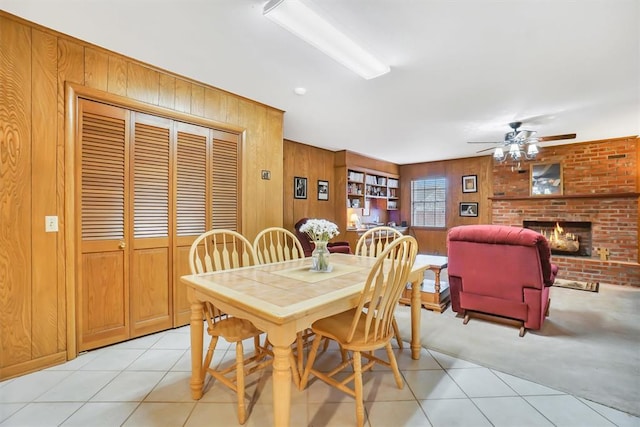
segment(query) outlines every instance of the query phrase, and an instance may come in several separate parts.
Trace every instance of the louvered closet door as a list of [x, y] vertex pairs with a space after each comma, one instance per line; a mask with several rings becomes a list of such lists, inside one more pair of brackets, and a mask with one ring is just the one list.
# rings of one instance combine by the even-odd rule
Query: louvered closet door
[[140, 113], [132, 112], [131, 177], [132, 234], [133, 238], [131, 252], [130, 289], [131, 336], [134, 337], [170, 328], [173, 321], [172, 312], [171, 260], [172, 254], [170, 248], [170, 160], [172, 156], [170, 150], [171, 120]]
[[216, 130], [212, 130], [213, 145], [212, 150], [212, 172], [213, 176], [212, 189], [212, 228], [224, 228], [239, 231], [240, 213], [240, 178], [241, 174], [240, 163], [240, 139], [238, 134]]
[[180, 123], [177, 128], [176, 197], [176, 270], [174, 278], [175, 287], [174, 326], [189, 324], [190, 307], [185, 288], [180, 282], [180, 276], [189, 274], [188, 254], [192, 241], [205, 230], [222, 228], [240, 231], [239, 224], [240, 212], [239, 208], [240, 192], [240, 138], [238, 134], [204, 128]]
[[79, 142], [76, 148], [76, 211], [77, 224], [76, 235], [80, 240], [80, 264], [76, 271], [78, 287], [77, 294], [78, 346], [80, 351], [121, 341], [129, 337], [129, 318], [128, 267], [127, 245], [129, 241], [127, 216], [128, 206], [127, 193], [129, 126], [129, 115], [126, 110], [80, 99], [78, 119]]
[[188, 300], [185, 286], [180, 282], [180, 276], [190, 274], [188, 259], [190, 247], [195, 238], [210, 228], [211, 184], [211, 144], [210, 129], [180, 122], [175, 122], [176, 159], [174, 177], [175, 175], [175, 244], [176, 270], [174, 278], [175, 317], [173, 322], [177, 326], [189, 323], [190, 313], [190, 305]]

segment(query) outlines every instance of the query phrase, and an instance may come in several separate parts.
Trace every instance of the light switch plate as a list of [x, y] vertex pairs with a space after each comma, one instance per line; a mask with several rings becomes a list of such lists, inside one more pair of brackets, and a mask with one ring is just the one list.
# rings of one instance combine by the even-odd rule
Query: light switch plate
[[48, 232], [58, 232], [58, 216], [45, 216], [45, 231]]

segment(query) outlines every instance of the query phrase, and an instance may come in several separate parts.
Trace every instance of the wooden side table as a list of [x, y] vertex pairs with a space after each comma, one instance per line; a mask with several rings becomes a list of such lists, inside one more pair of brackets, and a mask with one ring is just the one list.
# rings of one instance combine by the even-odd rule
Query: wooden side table
[[[430, 267], [426, 268], [435, 274], [435, 280], [425, 279], [421, 286], [421, 305], [425, 308], [440, 313], [447, 309], [450, 299], [448, 283], [442, 284], [440, 280], [440, 276], [443, 269], [447, 267], [448, 263], [448, 258], [444, 256], [425, 255], [419, 254], [416, 259], [428, 263]], [[411, 289], [405, 289], [399, 301], [403, 305], [411, 305]]]

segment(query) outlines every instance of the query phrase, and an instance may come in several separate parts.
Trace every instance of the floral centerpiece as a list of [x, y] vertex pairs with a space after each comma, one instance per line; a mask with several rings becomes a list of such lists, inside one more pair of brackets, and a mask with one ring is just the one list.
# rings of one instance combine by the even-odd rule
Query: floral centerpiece
[[306, 233], [314, 241], [327, 241], [336, 236], [340, 234], [339, 233], [337, 225], [329, 221], [322, 219], [309, 219], [300, 227], [300, 231]]
[[315, 247], [312, 253], [313, 265], [311, 270], [325, 272], [331, 271], [328, 260], [329, 256], [329, 252], [327, 246], [328, 241], [339, 234], [337, 225], [329, 221], [322, 219], [309, 219], [300, 227], [300, 231], [305, 233], [314, 241]]

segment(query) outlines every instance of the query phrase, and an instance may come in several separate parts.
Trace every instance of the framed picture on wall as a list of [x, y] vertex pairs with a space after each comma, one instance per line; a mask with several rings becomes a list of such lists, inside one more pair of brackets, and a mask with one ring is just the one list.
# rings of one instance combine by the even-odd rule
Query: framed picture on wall
[[305, 177], [294, 177], [294, 198], [297, 199], [307, 199], [307, 178]]
[[563, 190], [562, 167], [560, 163], [539, 163], [537, 164], [532, 164], [531, 167], [530, 184], [531, 182], [530, 192], [530, 196], [563, 195]]
[[317, 196], [318, 200], [328, 201], [329, 199], [329, 182], [324, 180], [318, 180], [317, 185]]
[[478, 215], [478, 203], [476, 202], [461, 202], [460, 205], [460, 211], [459, 215], [462, 217], [477, 217]]
[[477, 175], [468, 175], [466, 176], [462, 176], [462, 192], [465, 193], [473, 193], [477, 192]]

